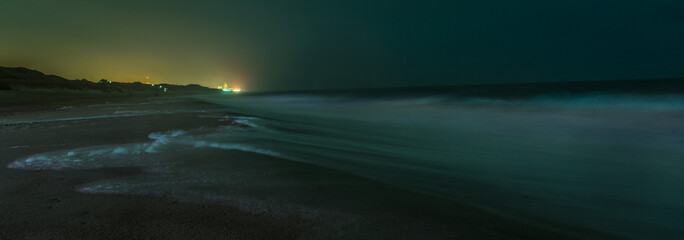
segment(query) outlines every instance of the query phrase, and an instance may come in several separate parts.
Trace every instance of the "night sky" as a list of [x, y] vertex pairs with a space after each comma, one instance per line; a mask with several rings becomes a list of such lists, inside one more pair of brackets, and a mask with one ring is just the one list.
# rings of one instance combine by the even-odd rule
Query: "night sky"
[[684, 0], [641, 1], [550, 0], [428, 1], [183, 1], [176, 0], [152, 1], [127, 0], [109, 1], [2, 0], [0, 4], [0, 66], [23, 66], [72, 79], [85, 78], [94, 81], [104, 78], [123, 82], [144, 81], [147, 74], [152, 82], [184, 84], [193, 83], [214, 87], [225, 82], [251, 91], [465, 84], [481, 83], [602, 80], [684, 77]]

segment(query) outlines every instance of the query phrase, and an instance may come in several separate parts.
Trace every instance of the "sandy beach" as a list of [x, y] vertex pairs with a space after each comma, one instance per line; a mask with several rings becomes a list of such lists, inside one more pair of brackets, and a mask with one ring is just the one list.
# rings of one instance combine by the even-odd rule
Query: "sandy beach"
[[549, 239], [606, 237], [587, 230], [577, 229], [550, 223], [541, 223], [533, 226], [497, 216], [476, 208], [408, 191], [341, 172], [255, 153], [233, 150], [211, 149], [198, 153], [161, 155], [170, 158], [193, 158], [200, 164], [204, 161], [220, 160], [236, 174], [236, 183], [224, 191], [229, 194], [235, 191], [235, 198], [208, 201], [159, 195], [91, 194], [77, 191], [80, 186], [105, 179], [144, 175], [145, 169], [127, 167], [123, 168], [38, 170], [7, 169], [12, 161], [39, 153], [101, 145], [150, 141], [148, 134], [178, 129], [193, 129], [219, 126], [234, 123], [210, 116], [231, 114], [229, 109], [190, 98], [149, 98], [92, 105], [64, 106], [54, 110], [16, 114], [3, 117], [0, 129], [1, 168], [0, 173], [0, 239], [330, 239]]
[[0, 240], [107, 239], [582, 239], [684, 240], [684, 30], [684, 1], [490, 1], [97, 1], [5, 0], [0, 8]]

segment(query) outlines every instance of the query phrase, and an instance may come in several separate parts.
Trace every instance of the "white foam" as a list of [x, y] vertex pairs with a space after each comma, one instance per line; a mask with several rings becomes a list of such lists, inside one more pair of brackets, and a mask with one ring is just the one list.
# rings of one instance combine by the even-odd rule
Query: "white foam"
[[148, 136], [148, 138], [157, 140], [170, 138], [177, 137], [183, 135], [187, 133], [185, 130], [169, 130], [171, 131], [163, 132], [158, 132], [150, 133]]
[[123, 110], [119, 111], [115, 111], [114, 114], [133, 114], [150, 115], [165, 114], [178, 113], [175, 111], [161, 111], [157, 110], [151, 111], [130, 110]]
[[210, 143], [209, 143], [205, 141], [195, 141], [194, 144], [193, 144], [195, 148], [200, 148], [209, 146]]
[[136, 161], [135, 155], [140, 155], [149, 147], [150, 143], [138, 143], [136, 144], [114, 145], [116, 146], [107, 145], [81, 148], [64, 151], [47, 152], [30, 156], [13, 161], [7, 165], [8, 168], [19, 169], [32, 169], [36, 170], [45, 169], [86, 169], [106, 167], [141, 166], [147, 163]]
[[248, 120], [244, 119], [236, 119], [238, 120], [234, 120], [234, 122], [242, 125], [248, 126], [254, 128], [260, 127], [258, 125]]
[[264, 149], [257, 148], [252, 146], [241, 144], [236, 144], [214, 143], [210, 143], [209, 147], [222, 149], [229, 150], [238, 150], [246, 152], [251, 152], [277, 157], [283, 157], [283, 155], [277, 152], [272, 151]]
[[[195, 148], [216, 148], [228, 150], [237, 150], [273, 156], [282, 157], [280, 153], [244, 144], [234, 143], [229, 142], [231, 138], [226, 138], [228, 131], [235, 129], [234, 126], [223, 126], [216, 128], [202, 128], [191, 130], [183, 130], [179, 129], [162, 132], [155, 132], [148, 135], [152, 142], [115, 145], [105, 145], [80, 148], [62, 151], [48, 152], [34, 155], [14, 161], [7, 165], [9, 168], [24, 169], [83, 169], [109, 167], [120, 167], [143, 166], [149, 167], [150, 163], [145, 161], [143, 155], [184, 150]], [[240, 122], [244, 125], [255, 125], [248, 122]], [[153, 159], [154, 157], [147, 157]]]
[[119, 147], [115, 148], [112, 152], [112, 154], [125, 154], [129, 151], [125, 148], [121, 147]]

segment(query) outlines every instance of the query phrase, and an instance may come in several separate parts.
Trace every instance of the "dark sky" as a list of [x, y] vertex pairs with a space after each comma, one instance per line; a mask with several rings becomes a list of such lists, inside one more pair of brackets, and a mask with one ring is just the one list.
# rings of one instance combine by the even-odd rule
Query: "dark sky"
[[23, 66], [69, 78], [108, 79], [116, 81], [143, 81], [149, 73], [152, 82], [195, 83], [213, 87], [226, 82], [252, 91], [430, 85], [446, 85], [474, 83], [595, 80], [684, 77], [684, 0], [643, 1], [551, 0], [351, 1], [187, 1], [174, 0], [156, 1], [2, 0], [0, 4], [0, 66]]

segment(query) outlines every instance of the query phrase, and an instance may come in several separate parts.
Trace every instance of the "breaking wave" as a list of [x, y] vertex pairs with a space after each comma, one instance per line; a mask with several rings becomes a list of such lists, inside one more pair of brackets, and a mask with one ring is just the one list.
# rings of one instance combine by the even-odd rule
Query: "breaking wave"
[[216, 128], [204, 128], [189, 130], [175, 130], [150, 133], [148, 138], [155, 141], [147, 142], [113, 145], [94, 146], [63, 151], [48, 152], [34, 155], [11, 162], [7, 167], [18, 169], [32, 169], [36, 170], [47, 169], [57, 170], [64, 169], [87, 169], [121, 167], [142, 167], [149, 168], [161, 165], [168, 165], [173, 163], [154, 157], [155, 153], [182, 151], [186, 151], [196, 148], [215, 148], [229, 150], [237, 150], [279, 157], [284, 157], [276, 152], [262, 149], [244, 144], [239, 144], [221, 141], [222, 137], [230, 132], [245, 131], [243, 126], [256, 127], [256, 125], [249, 120], [241, 118], [236, 118], [235, 123], [241, 125], [237, 127], [233, 125], [224, 126]]
[[[159, 174], [130, 177], [87, 184], [78, 188], [83, 192], [170, 195], [204, 199], [229, 198], [250, 192], [244, 184], [256, 182], [270, 171], [237, 175], [228, 165], [230, 156], [209, 161], [194, 157], [205, 151], [236, 150], [257, 153], [342, 171], [414, 191], [480, 207], [496, 213], [525, 221], [553, 221], [630, 238], [646, 238], [659, 234], [684, 235], [684, 160], [684, 98], [676, 95], [637, 95], [592, 93], [577, 95], [545, 95], [517, 99], [460, 97], [442, 93], [428, 94], [422, 91], [421, 95], [382, 95], [375, 97], [352, 95], [292, 94], [203, 97], [205, 101], [220, 104], [236, 114], [223, 116], [207, 115], [225, 122], [222, 127], [175, 130], [149, 134], [150, 142], [90, 147], [38, 154], [12, 162], [8, 167], [26, 169], [81, 169], [111, 167], [139, 167]], [[267, 186], [263, 192], [278, 192], [278, 186]], [[272, 196], [272, 202], [283, 196]]]

